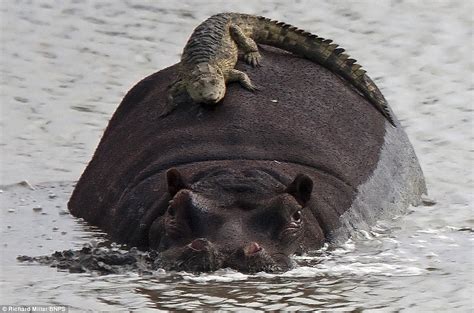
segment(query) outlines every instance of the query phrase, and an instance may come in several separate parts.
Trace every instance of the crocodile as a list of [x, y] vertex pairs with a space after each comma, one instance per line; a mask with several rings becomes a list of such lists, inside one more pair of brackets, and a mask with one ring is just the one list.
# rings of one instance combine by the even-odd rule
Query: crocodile
[[276, 47], [303, 57], [322, 65], [348, 81], [359, 92], [395, 127], [395, 123], [388, 107], [386, 100], [376, 85], [356, 61], [348, 56], [345, 51], [331, 40], [315, 35], [291, 25], [261, 16], [237, 13], [221, 13], [212, 16], [196, 27], [183, 50], [180, 65], [180, 73], [177, 80], [170, 84], [168, 102], [160, 116], [166, 116], [178, 105], [180, 96], [184, 94], [190, 96], [193, 102], [214, 105], [218, 103], [225, 95], [227, 83], [238, 82], [245, 88], [251, 91], [258, 90], [246, 73], [235, 69], [240, 50], [246, 63], [256, 67], [261, 66], [261, 56], [258, 49], [257, 43]]

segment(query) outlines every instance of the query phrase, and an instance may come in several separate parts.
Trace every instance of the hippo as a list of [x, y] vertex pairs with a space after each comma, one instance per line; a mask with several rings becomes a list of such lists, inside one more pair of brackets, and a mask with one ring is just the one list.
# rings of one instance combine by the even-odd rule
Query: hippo
[[370, 225], [386, 215], [403, 213], [409, 205], [418, 205], [426, 189], [422, 171], [410, 142], [397, 119], [391, 124], [347, 81], [318, 64], [275, 48], [261, 46], [262, 67], [254, 68], [239, 61], [236, 68], [247, 73], [260, 90], [252, 92], [230, 83], [224, 100], [211, 109], [192, 102], [179, 105], [169, 116], [159, 116], [167, 102], [169, 84], [177, 77], [177, 64], [144, 78], [128, 92], [111, 119], [92, 159], [77, 183], [68, 204], [71, 213], [104, 230], [113, 240], [144, 250], [150, 249], [159, 251], [161, 266], [167, 270], [210, 271], [228, 267], [244, 272], [284, 271], [294, 267], [292, 256], [314, 250], [345, 236], [355, 229]]

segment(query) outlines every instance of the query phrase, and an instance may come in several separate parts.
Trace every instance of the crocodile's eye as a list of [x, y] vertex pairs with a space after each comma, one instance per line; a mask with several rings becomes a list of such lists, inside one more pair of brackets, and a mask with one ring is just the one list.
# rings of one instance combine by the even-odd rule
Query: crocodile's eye
[[293, 221], [299, 223], [301, 222], [301, 210], [296, 211], [294, 214], [293, 212], [292, 219]]

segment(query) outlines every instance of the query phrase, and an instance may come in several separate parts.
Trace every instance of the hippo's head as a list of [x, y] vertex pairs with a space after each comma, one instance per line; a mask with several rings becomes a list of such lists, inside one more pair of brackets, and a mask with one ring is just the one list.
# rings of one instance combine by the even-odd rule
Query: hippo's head
[[286, 185], [261, 170], [246, 170], [240, 171], [220, 170], [199, 179], [190, 185], [175, 168], [167, 171], [168, 190], [172, 198], [166, 212], [153, 225], [150, 232], [150, 246], [161, 251], [162, 266], [168, 269], [192, 271], [212, 271], [222, 267], [230, 267], [244, 272], [275, 271], [289, 269], [292, 264], [290, 256], [298, 251], [304, 237], [306, 218], [310, 213], [305, 211], [305, 207], [311, 196], [313, 182], [308, 176], [301, 174], [297, 175], [292, 182]]

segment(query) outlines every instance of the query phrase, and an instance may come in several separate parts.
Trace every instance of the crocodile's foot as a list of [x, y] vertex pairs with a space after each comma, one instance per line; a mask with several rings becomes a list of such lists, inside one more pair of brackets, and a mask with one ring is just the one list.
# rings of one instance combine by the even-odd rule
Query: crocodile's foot
[[245, 62], [253, 66], [254, 67], [260, 67], [261, 65], [261, 60], [262, 58], [259, 52], [257, 51], [253, 52], [249, 52], [244, 55], [244, 58]]
[[173, 95], [169, 95], [165, 104], [160, 114], [159, 115], [160, 118], [165, 117], [172, 113], [178, 106], [183, 105], [187, 103], [191, 103], [193, 101], [192, 100], [189, 95], [185, 92], [180, 92], [182, 93], [177, 93]]
[[229, 70], [226, 74], [226, 83], [234, 82], [238, 82], [246, 89], [250, 91], [256, 91], [261, 90], [260, 88], [254, 85], [246, 73], [243, 72], [235, 69], [231, 69], [233, 70]]
[[171, 101], [167, 101], [167, 102], [164, 107], [162, 111], [159, 116], [161, 118], [168, 116], [175, 108], [176, 110], [177, 104]]
[[251, 91], [255, 92], [253, 91], [258, 91], [262, 90], [262, 88], [251, 83], [249, 84], [243, 84], [241, 81], [242, 86], [247, 90]]
[[177, 79], [168, 86], [168, 96], [165, 104], [162, 111], [159, 115], [160, 118], [168, 115], [174, 110], [175, 110], [180, 103], [184, 103], [190, 99], [186, 91], [184, 83], [181, 79]]

